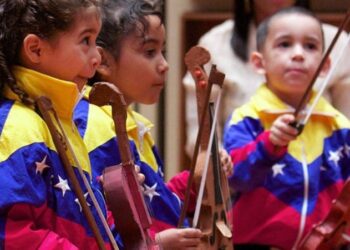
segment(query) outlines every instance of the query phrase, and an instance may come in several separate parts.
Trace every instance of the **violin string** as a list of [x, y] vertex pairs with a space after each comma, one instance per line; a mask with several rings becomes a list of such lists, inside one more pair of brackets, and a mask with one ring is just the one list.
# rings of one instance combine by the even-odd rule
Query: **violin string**
[[104, 216], [101, 208], [97, 201], [97, 200], [87, 179], [80, 165], [71, 145], [69, 141], [67, 136], [66, 135], [62, 125], [59, 119], [55, 113], [55, 117], [59, 127], [62, 132], [63, 136], [68, 140], [66, 140], [68, 148], [73, 158], [75, 164], [86, 188], [91, 199], [96, 209], [98, 215], [101, 221], [110, 241], [112, 245], [114, 250], [119, 250], [119, 249], [111, 231], [109, 227], [105, 217]]
[[[204, 188], [206, 181], [209, 164], [210, 154], [211, 156], [211, 150], [207, 150], [205, 157], [205, 162], [203, 170], [202, 177], [198, 194], [197, 199], [195, 211], [192, 225], [193, 227], [197, 227], [203, 196], [204, 192]], [[216, 125], [219, 107], [221, 102], [222, 90], [220, 90], [217, 98], [215, 110], [212, 127], [211, 130], [209, 139], [208, 148], [210, 148], [213, 143]]]

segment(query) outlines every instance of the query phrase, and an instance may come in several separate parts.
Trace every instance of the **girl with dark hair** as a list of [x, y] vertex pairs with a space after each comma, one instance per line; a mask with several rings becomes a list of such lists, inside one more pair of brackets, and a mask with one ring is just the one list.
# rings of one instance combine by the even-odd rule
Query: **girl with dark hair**
[[[111, 248], [110, 242], [115, 241], [106, 221], [107, 213], [104, 198], [93, 182], [89, 190], [88, 182], [93, 178], [87, 149], [72, 120], [73, 110], [81, 95], [81, 91], [89, 78], [93, 76], [101, 60], [95, 42], [101, 26], [100, 8], [98, 0], [1, 0], [0, 5], [0, 162], [0, 249], [88, 249]], [[54, 112], [50, 109], [49, 113], [53, 122], [46, 124], [50, 119], [38, 110], [37, 103], [40, 96], [50, 99]], [[61, 149], [69, 151], [65, 158], [57, 143], [54, 130], [67, 138]], [[75, 172], [78, 178], [70, 178]], [[85, 178], [87, 183], [82, 184]]]
[[[211, 60], [205, 67], [208, 71], [212, 64], [216, 64], [219, 70], [226, 74], [220, 118], [218, 126], [222, 128], [231, 111], [236, 108], [247, 102], [260, 85], [263, 80], [262, 76], [256, 73], [250, 63], [250, 53], [255, 50], [256, 46], [255, 38], [257, 25], [263, 20], [281, 8], [288, 7], [294, 5], [309, 8], [309, 0], [284, 0], [280, 1], [268, 0], [234, 0], [234, 20], [228, 20], [215, 27], [202, 36], [199, 41], [199, 45], [207, 49], [211, 55]], [[344, 62], [340, 63], [330, 82], [325, 93], [326, 98], [330, 100], [333, 105], [347, 116], [350, 117], [350, 100], [349, 96], [350, 90], [350, 63], [348, 58], [341, 58]], [[186, 91], [186, 133], [187, 139], [186, 148], [189, 155], [192, 155], [195, 139], [197, 127], [196, 117], [195, 96], [195, 85], [189, 73], [187, 73], [183, 80]], [[328, 24], [323, 24], [323, 30], [325, 37], [325, 46], [328, 47], [338, 28]], [[344, 31], [330, 56], [332, 60], [337, 56], [340, 50], [346, 42], [346, 35]], [[316, 89], [320, 86], [321, 80], [315, 84]]]
[[[187, 182], [188, 172], [181, 173], [169, 183], [164, 183], [163, 163], [150, 131], [153, 125], [147, 118], [136, 112], [132, 108], [132, 103], [152, 104], [156, 103], [164, 86], [166, 74], [168, 70], [168, 64], [163, 54], [165, 43], [165, 30], [161, 8], [161, 1], [156, 1], [138, 0], [106, 0], [102, 6], [103, 14], [101, 31], [96, 41], [99, 46], [102, 59], [101, 65], [97, 69], [95, 76], [89, 81], [92, 85], [96, 82], [101, 81], [113, 83], [123, 95], [128, 106], [127, 115], [127, 135], [136, 147], [142, 162], [140, 162], [141, 173], [145, 175], [144, 190], [144, 197], [150, 212], [152, 223], [149, 231], [151, 236], [162, 249], [195, 249], [198, 245], [203, 233], [197, 228], [188, 228], [189, 224], [185, 223], [186, 228], [177, 228], [180, 215], [182, 202]], [[98, 121], [87, 108], [88, 99], [83, 99], [78, 105], [75, 112], [75, 121], [84, 133], [84, 140], [88, 142], [101, 132], [99, 126], [95, 125]], [[93, 167], [100, 170], [99, 176], [103, 170], [102, 163], [107, 159], [114, 162], [118, 161], [117, 156], [110, 153], [110, 146], [107, 142], [92, 146], [90, 153]], [[111, 109], [108, 105], [102, 108], [111, 117]], [[191, 197], [195, 202], [195, 193]]]

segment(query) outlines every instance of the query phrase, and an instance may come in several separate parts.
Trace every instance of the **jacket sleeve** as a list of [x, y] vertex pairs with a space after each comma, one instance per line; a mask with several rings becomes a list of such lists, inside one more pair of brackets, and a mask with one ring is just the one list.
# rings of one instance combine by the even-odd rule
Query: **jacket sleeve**
[[50, 219], [49, 210], [45, 205], [38, 207], [28, 204], [15, 204], [6, 211], [7, 212], [2, 211], [0, 217], [1, 225], [0, 223], [2, 239], [2, 249], [49, 249], [62, 250], [66, 249], [70, 250], [74, 250], [78, 249], [75, 245], [65, 238], [48, 229], [42, 228], [40, 226], [35, 220], [36, 217], [41, 216], [47, 216], [47, 219]]
[[[0, 188], [1, 192], [0, 201], [0, 249], [78, 249], [75, 245], [65, 238], [64, 234], [57, 235], [51, 228], [52, 224], [56, 227], [57, 216], [53, 210], [48, 205], [48, 193], [50, 189], [51, 178], [51, 174], [50, 170], [58, 161], [57, 155], [53, 153], [42, 143], [35, 143], [23, 147], [10, 154], [4, 161], [0, 162]], [[54, 197], [50, 195], [52, 204], [54, 201]]]
[[265, 130], [258, 120], [249, 117], [245, 117], [237, 123], [232, 124], [228, 123], [225, 128], [224, 135], [224, 147], [231, 156], [233, 162], [234, 168], [233, 174], [229, 178], [230, 185], [236, 190], [240, 192], [248, 191], [263, 184], [267, 174], [271, 171], [272, 166], [287, 152], [287, 147], [277, 147], [272, 144], [269, 139], [269, 131]]
[[[181, 201], [184, 201], [185, 197], [186, 187], [187, 189], [187, 184], [189, 176], [189, 171], [186, 170], [176, 175], [169, 180], [167, 184], [168, 188], [179, 197]], [[196, 203], [197, 192], [194, 182], [190, 190], [189, 206], [188, 209], [188, 213], [190, 213], [194, 212]]]

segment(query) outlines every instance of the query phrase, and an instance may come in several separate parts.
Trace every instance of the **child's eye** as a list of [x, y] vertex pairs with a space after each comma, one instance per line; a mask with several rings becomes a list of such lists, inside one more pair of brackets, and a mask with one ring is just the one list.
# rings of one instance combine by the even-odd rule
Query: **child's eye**
[[307, 43], [305, 46], [305, 48], [309, 50], [313, 50], [317, 49], [317, 45], [313, 43]]
[[89, 45], [90, 40], [89, 37], [85, 37], [84, 39], [83, 37], [82, 43], [86, 45]]
[[278, 46], [279, 47], [284, 48], [288, 48], [290, 46], [290, 42], [287, 41], [283, 41], [279, 43]]
[[155, 56], [156, 52], [156, 50], [154, 49], [147, 49], [146, 48], [145, 53], [147, 57], [151, 57]]

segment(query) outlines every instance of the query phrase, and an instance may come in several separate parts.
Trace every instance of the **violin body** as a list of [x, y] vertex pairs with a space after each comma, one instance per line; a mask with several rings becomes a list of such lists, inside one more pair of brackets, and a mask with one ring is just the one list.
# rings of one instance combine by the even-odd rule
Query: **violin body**
[[[217, 174], [219, 169], [215, 169], [214, 165], [211, 163], [209, 166], [204, 196], [201, 205], [201, 212], [199, 216], [198, 224], [198, 228], [201, 229], [204, 236], [202, 237], [199, 249], [209, 249], [216, 250], [233, 249], [233, 243], [231, 238], [232, 236], [231, 229], [227, 220], [227, 211], [225, 201], [222, 200], [221, 197], [226, 197], [218, 187], [216, 172]], [[204, 153], [200, 153], [198, 161], [198, 167], [195, 172], [195, 182], [197, 187], [200, 181], [201, 171], [204, 164], [203, 157]], [[225, 175], [219, 177], [222, 181], [226, 179]], [[213, 206], [213, 204], [218, 204], [219, 202], [220, 206]]]
[[349, 244], [349, 235], [346, 234], [348, 231], [350, 224], [350, 181], [347, 180], [337, 199], [333, 201], [330, 211], [325, 218], [325, 219], [313, 227], [313, 228], [306, 236], [302, 241], [298, 249], [307, 250], [319, 249], [320, 250], [330, 250], [339, 249], [346, 244]]
[[109, 210], [112, 212], [116, 227], [122, 238], [125, 249], [132, 250], [155, 249], [155, 246], [149, 235], [149, 229], [152, 222], [142, 194], [141, 188], [138, 182], [132, 157], [130, 150], [130, 146], [126, 128], [126, 123], [127, 113], [126, 104], [123, 96], [113, 84], [105, 82], [94, 83], [93, 88], [90, 93], [90, 102], [99, 106], [110, 104], [112, 107], [112, 115], [118, 140], [118, 147], [120, 152], [122, 163], [116, 166], [107, 167], [103, 174], [103, 186], [107, 200]]
[[[140, 230], [140, 225], [147, 223], [148, 222], [141, 222], [142, 216], [141, 219], [138, 212], [138, 208], [135, 204], [128, 202], [136, 196], [135, 192], [138, 191], [138, 185], [135, 173], [132, 169], [134, 166], [131, 162], [127, 164], [122, 163], [116, 166], [106, 168], [103, 175], [104, 183], [103, 187], [106, 194], [107, 202], [113, 215], [119, 215], [114, 217], [117, 230], [122, 235], [123, 243], [129, 249], [150, 249], [150, 244], [146, 230]], [[128, 180], [135, 180], [135, 182], [131, 184]]]

